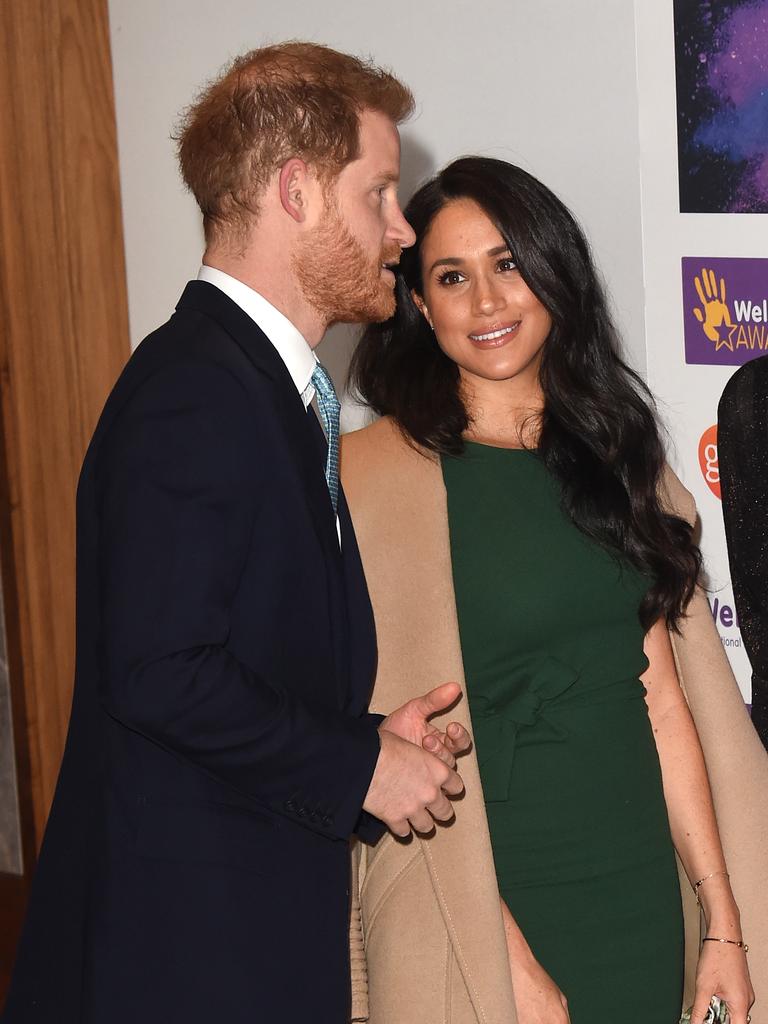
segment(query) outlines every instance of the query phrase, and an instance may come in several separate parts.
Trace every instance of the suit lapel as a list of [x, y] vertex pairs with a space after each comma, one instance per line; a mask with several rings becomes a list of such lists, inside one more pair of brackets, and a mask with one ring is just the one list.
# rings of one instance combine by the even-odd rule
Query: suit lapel
[[286, 366], [270, 340], [252, 319], [234, 302], [219, 289], [207, 282], [191, 281], [186, 288], [176, 308], [196, 310], [212, 318], [224, 329], [252, 363], [275, 383], [272, 392], [275, 411], [285, 434], [312, 516], [312, 522], [329, 561], [338, 566], [339, 551], [334, 518], [324, 473], [324, 456], [320, 451], [322, 431], [313, 413], [306, 409]]
[[348, 688], [347, 614], [341, 558], [335, 519], [325, 476], [326, 441], [322, 429], [312, 409], [306, 409], [286, 366], [270, 340], [258, 326], [241, 308], [219, 289], [207, 282], [193, 281], [188, 283], [176, 309], [194, 310], [212, 318], [222, 327], [256, 368], [273, 382], [270, 394], [274, 411], [287, 443], [287, 448], [295, 467], [300, 489], [307, 504], [312, 524], [324, 553], [328, 571], [328, 600], [331, 617], [333, 647], [339, 700], [343, 705]]
[[[276, 397], [276, 409], [292, 453], [296, 461], [312, 515], [312, 521], [329, 563], [336, 575], [340, 574], [340, 553], [335, 518], [325, 475], [325, 465], [327, 446], [324, 434], [313, 409], [305, 409], [303, 402], [281, 361], [291, 389], [281, 387]], [[265, 342], [271, 348], [271, 344], [265, 338]]]

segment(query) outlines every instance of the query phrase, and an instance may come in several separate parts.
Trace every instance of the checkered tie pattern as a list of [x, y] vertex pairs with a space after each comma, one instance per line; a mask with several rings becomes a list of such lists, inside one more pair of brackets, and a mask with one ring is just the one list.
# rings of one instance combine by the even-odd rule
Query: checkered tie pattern
[[338, 468], [339, 446], [340, 406], [331, 378], [323, 366], [318, 362], [312, 374], [311, 382], [316, 392], [318, 407], [328, 442], [328, 449], [325, 473], [334, 513], [336, 513], [338, 504]]

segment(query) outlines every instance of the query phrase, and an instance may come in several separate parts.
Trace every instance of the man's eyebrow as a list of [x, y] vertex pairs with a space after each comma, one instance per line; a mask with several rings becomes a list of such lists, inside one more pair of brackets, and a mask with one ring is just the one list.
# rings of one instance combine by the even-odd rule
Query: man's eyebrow
[[390, 170], [388, 171], [383, 171], [376, 175], [376, 180], [382, 180], [389, 183], [389, 182], [398, 183], [400, 179], [399, 173]]
[[[464, 262], [463, 258], [459, 257], [444, 257], [435, 261], [429, 269], [429, 274], [437, 267], [442, 265], [449, 266], [461, 266]], [[487, 251], [486, 255], [492, 257], [507, 252], [511, 251], [508, 245], [502, 244]]]

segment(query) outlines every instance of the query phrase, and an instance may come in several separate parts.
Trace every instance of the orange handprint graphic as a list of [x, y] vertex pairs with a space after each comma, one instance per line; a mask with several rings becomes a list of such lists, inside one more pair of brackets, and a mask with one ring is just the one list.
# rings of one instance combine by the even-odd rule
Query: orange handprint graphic
[[713, 271], [702, 268], [701, 277], [695, 276], [694, 283], [697, 293], [702, 304], [703, 310], [697, 307], [693, 309], [694, 316], [701, 324], [707, 338], [716, 343], [716, 351], [724, 345], [732, 349], [730, 341], [725, 337], [721, 339], [720, 327], [732, 328], [736, 326], [731, 321], [730, 312], [726, 302], [726, 291], [724, 278], [720, 277], [720, 288], [718, 297], [717, 282]]

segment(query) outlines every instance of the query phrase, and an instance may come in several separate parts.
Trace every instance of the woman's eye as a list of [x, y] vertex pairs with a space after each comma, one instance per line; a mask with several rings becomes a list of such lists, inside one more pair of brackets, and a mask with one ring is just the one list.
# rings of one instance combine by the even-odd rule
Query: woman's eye
[[500, 271], [505, 272], [512, 271], [517, 269], [516, 265], [512, 257], [505, 257], [500, 259], [497, 266]]
[[439, 276], [438, 281], [441, 285], [454, 285], [460, 283], [463, 279], [463, 277], [458, 270], [449, 270], [444, 272]]

